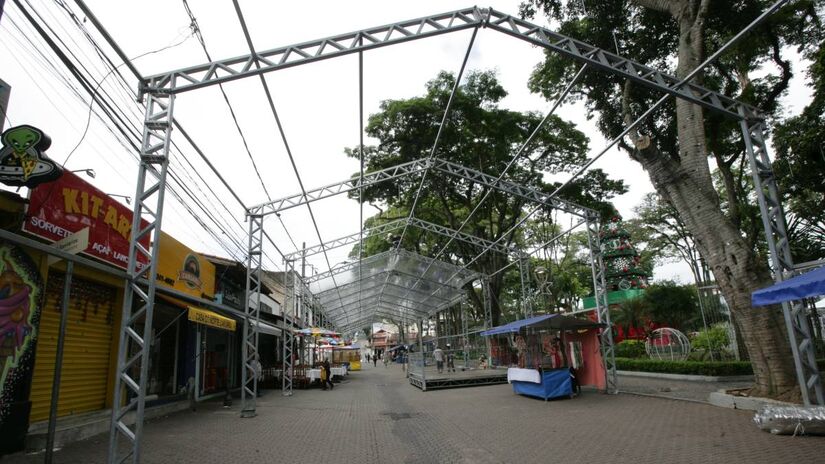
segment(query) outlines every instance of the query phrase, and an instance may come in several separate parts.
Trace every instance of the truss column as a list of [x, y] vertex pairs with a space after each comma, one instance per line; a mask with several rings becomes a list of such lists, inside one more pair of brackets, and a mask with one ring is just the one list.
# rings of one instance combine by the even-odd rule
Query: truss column
[[[485, 276], [482, 280], [482, 293], [483, 299], [484, 321], [484, 330], [488, 330], [492, 328], [493, 321], [492, 320], [492, 294], [490, 286], [490, 278]], [[488, 362], [488, 366], [492, 367], [492, 346], [490, 337], [485, 337], [485, 342]]]
[[249, 222], [247, 266], [245, 317], [243, 335], [242, 357], [243, 361], [241, 397], [242, 402], [241, 417], [248, 418], [256, 416], [256, 406], [258, 375], [260, 364], [260, 359], [258, 351], [258, 343], [262, 286], [261, 281], [263, 248], [263, 225], [264, 217], [260, 215], [249, 215]]
[[464, 365], [465, 369], [469, 367], [469, 351], [470, 347], [469, 338], [468, 332], [469, 332], [466, 307], [467, 306], [463, 301], [460, 305], [460, 312], [462, 331], [462, 345], [464, 361]]
[[[174, 103], [174, 95], [148, 94], [147, 100], [133, 215], [121, 325], [119, 333], [119, 345], [113, 397], [113, 403], [108, 452], [108, 463], [125, 462], [131, 457], [132, 462], [138, 463], [140, 459], [146, 389], [156, 286], [157, 263], [163, 210]], [[119, 455], [118, 439], [121, 434], [129, 441], [129, 451], [123, 456]], [[148, 283], [144, 287], [137, 282], [144, 276]], [[130, 412], [134, 412], [134, 424], [129, 426]]]
[[293, 388], [294, 348], [295, 337], [291, 326], [295, 312], [296, 299], [295, 296], [295, 277], [293, 269], [293, 261], [285, 260], [285, 282], [286, 286], [283, 315], [284, 315], [284, 327], [282, 340], [283, 346], [282, 373], [282, 396], [291, 396]]
[[522, 311], [525, 318], [533, 317], [533, 309], [530, 294], [530, 280], [529, 259], [529, 255], [524, 254], [520, 254], [518, 260], [521, 284], [521, 301]]
[[606, 393], [618, 393], [618, 384], [614, 345], [612, 334], [612, 326], [607, 298], [607, 287], [605, 277], [605, 270], [599, 235], [599, 225], [598, 216], [590, 215], [587, 219], [588, 245], [590, 249], [591, 267], [597, 318], [598, 322], [608, 325], [600, 334], [600, 346], [606, 377], [605, 381]]
[[[792, 277], [794, 269], [786, 223], [776, 182], [764, 137], [764, 121], [744, 114], [745, 118], [740, 123], [754, 183], [771, 260], [774, 281], [778, 283]], [[802, 300], [782, 303], [782, 309], [793, 355], [795, 368], [804, 404], [825, 405], [821, 376], [817, 366], [811, 329]]]

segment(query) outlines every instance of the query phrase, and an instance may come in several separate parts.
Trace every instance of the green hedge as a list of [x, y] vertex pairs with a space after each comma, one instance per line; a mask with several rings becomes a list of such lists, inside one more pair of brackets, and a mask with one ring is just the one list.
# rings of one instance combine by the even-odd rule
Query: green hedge
[[[747, 361], [726, 361], [718, 362], [696, 361], [666, 361], [647, 359], [636, 359], [616, 357], [617, 370], [693, 375], [716, 376], [730, 376], [749, 375], [753, 374], [751, 363]], [[816, 359], [820, 371], [825, 373], [825, 359]]]
[[645, 342], [642, 340], [623, 340], [623, 341], [615, 345], [615, 356], [618, 358], [646, 358], [647, 356], [645, 346]]
[[635, 371], [691, 375], [716, 376], [728, 376], [749, 375], [753, 374], [752, 368], [750, 362], [744, 361], [709, 362], [697, 361], [665, 361], [646, 359], [616, 358], [617, 370]]

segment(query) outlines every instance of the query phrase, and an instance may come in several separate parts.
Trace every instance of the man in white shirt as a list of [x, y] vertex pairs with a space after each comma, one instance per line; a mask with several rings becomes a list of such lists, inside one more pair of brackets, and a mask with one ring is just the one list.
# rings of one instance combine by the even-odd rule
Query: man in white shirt
[[444, 365], [444, 353], [442, 349], [437, 345], [433, 353], [433, 358], [436, 362], [437, 369], [438, 373], [442, 373]]

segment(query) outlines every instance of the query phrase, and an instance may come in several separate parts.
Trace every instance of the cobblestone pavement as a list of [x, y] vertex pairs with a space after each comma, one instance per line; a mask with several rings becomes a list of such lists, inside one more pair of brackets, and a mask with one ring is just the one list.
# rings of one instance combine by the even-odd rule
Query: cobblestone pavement
[[[773, 436], [756, 428], [751, 421], [752, 413], [675, 400], [625, 395], [610, 396], [589, 392], [576, 399], [545, 402], [514, 395], [508, 385], [489, 386], [421, 392], [408, 384], [398, 365], [351, 373], [347, 381], [326, 392], [316, 389], [297, 391], [290, 399], [271, 391], [258, 401], [258, 418], [239, 419], [239, 401], [230, 409], [222, 409], [219, 403], [203, 404], [197, 412], [183, 412], [150, 422], [145, 426], [143, 463], [296, 463], [301, 462], [386, 463], [656, 463], [772, 463], [823, 462], [825, 438]], [[71, 445], [56, 453], [55, 463], [104, 463], [106, 436], [101, 436]], [[9, 456], [4, 462], [42, 463], [43, 454]]]
[[663, 398], [680, 399], [707, 402], [710, 394], [721, 389], [730, 389], [745, 388], [751, 386], [752, 382], [711, 382], [662, 379], [647, 377], [625, 376], [619, 375], [619, 389], [623, 392], [658, 396]]

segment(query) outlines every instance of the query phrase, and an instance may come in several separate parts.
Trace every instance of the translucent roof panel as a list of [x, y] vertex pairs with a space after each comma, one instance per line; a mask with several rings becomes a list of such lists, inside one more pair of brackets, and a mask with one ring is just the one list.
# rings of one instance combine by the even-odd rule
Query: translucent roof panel
[[481, 276], [477, 273], [452, 264], [426, 257], [404, 250], [391, 250], [364, 259], [360, 262], [348, 262], [336, 267], [332, 270], [307, 279], [309, 290], [319, 298], [325, 312], [331, 321], [340, 327], [355, 322], [359, 323], [373, 316], [376, 320], [387, 317], [414, 319], [433, 314], [456, 303], [464, 298], [463, 285]]

